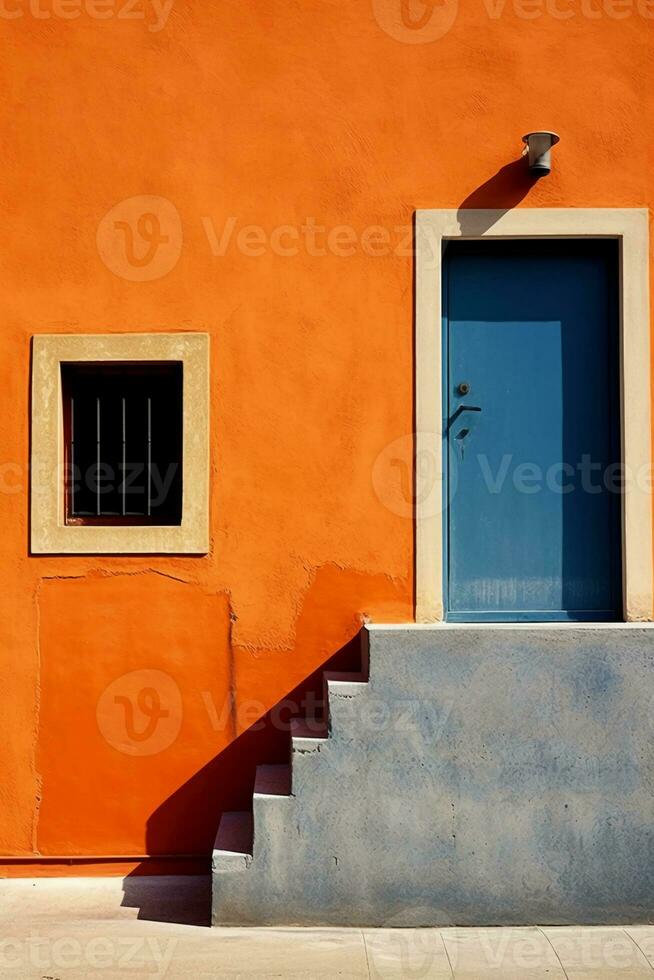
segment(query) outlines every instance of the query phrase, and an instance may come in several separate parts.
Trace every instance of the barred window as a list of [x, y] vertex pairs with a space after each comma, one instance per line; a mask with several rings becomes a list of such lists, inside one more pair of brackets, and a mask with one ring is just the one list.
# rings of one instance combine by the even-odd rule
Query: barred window
[[63, 406], [65, 493], [65, 519], [67, 524], [108, 525], [180, 525], [182, 511], [183, 364], [175, 361], [88, 362], [61, 362]]

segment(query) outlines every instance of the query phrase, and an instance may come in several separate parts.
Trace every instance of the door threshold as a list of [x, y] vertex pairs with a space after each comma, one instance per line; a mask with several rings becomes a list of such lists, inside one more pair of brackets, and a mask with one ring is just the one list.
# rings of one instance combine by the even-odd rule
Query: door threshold
[[445, 617], [446, 621], [456, 623], [532, 623], [536, 624], [567, 623], [576, 625], [586, 623], [611, 623], [620, 622], [621, 618], [617, 616], [614, 609], [607, 610], [582, 610], [560, 611], [550, 613], [542, 610], [522, 610], [514, 612], [494, 611], [483, 612], [467, 611], [456, 611], [448, 612]]

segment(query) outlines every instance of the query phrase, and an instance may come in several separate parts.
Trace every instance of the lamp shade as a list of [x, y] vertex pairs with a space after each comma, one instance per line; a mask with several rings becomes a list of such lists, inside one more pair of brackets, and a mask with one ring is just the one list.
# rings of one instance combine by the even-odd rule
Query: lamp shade
[[558, 134], [548, 131], [536, 131], [524, 135], [522, 139], [528, 148], [529, 171], [533, 176], [538, 177], [549, 174], [551, 170], [551, 149], [560, 139]]

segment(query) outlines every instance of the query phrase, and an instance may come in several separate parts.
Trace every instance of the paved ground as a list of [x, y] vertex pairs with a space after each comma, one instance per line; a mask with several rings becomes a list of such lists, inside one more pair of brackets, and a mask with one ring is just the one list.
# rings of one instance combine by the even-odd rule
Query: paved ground
[[575, 928], [373, 930], [343, 929], [208, 929], [209, 880], [202, 878], [77, 879], [0, 880], [0, 977], [18, 980], [79, 980], [83, 978], [175, 978], [261, 980], [280, 977], [329, 980], [333, 978], [389, 978], [471, 980], [488, 977], [500, 980], [625, 980], [654, 979], [654, 926]]

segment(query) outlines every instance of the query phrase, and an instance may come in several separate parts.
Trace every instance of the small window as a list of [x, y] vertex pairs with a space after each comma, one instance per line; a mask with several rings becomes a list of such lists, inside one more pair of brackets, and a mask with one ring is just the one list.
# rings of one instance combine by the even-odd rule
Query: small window
[[61, 362], [65, 488], [65, 522], [69, 525], [180, 525], [182, 517], [183, 364], [175, 361], [95, 362]]
[[31, 497], [30, 542], [32, 554], [135, 554], [206, 555], [210, 549], [209, 503], [210, 491], [210, 336], [194, 332], [151, 333], [39, 334], [32, 338], [31, 432]]

